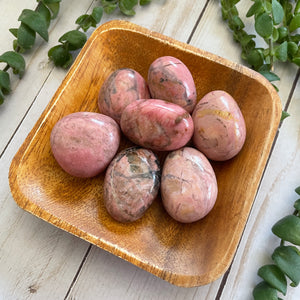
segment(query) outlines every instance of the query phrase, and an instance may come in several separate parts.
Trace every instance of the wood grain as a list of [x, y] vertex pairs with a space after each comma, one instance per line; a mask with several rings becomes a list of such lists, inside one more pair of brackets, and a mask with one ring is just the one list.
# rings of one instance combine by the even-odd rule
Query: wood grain
[[[280, 120], [281, 108], [279, 97], [271, 85], [259, 74], [225, 59], [124, 21], [112, 21], [101, 26], [94, 32], [75, 62], [58, 90], [12, 161], [9, 177], [12, 194], [19, 206], [46, 221], [102, 248], [176, 285], [189, 287], [206, 284], [221, 276], [229, 266], [239, 241], [255, 196]], [[166, 214], [158, 198], [143, 218], [131, 224], [123, 225], [112, 220], [105, 211], [102, 201], [102, 188], [103, 174], [91, 179], [81, 179], [70, 177], [59, 168], [51, 153], [49, 139], [51, 129], [60, 118], [75, 111], [97, 111], [96, 98], [101, 85], [106, 77], [117, 68], [128, 67], [135, 69], [145, 77], [150, 63], [156, 58], [164, 55], [172, 55], [182, 60], [190, 69], [194, 77], [199, 98], [211, 90], [222, 89], [230, 93], [237, 101], [243, 113], [246, 122], [247, 132], [246, 142], [242, 151], [237, 157], [227, 162], [213, 164], [218, 179], [219, 195], [215, 207], [205, 219], [192, 224], [181, 224], [174, 221]], [[128, 143], [124, 139], [121, 148], [127, 147]]]

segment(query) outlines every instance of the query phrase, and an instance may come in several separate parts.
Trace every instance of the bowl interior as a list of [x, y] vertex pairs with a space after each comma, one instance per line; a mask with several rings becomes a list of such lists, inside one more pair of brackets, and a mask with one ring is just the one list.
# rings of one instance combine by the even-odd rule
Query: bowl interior
[[[221, 58], [127, 22], [113, 21], [103, 25], [95, 31], [76, 60], [60, 87], [13, 160], [10, 172], [10, 182], [13, 196], [21, 207], [39, 217], [106, 250], [125, 259], [146, 270], [174, 284], [184, 286], [194, 286], [208, 283], [222, 275], [230, 264], [242, 233], [258, 187], [277, 128], [281, 113], [279, 100], [269, 84], [254, 72]], [[124, 225], [113, 220], [106, 212], [102, 199], [104, 174], [88, 179], [74, 178], [65, 173], [57, 164], [51, 152], [49, 139], [52, 128], [59, 119], [68, 114], [77, 111], [98, 111], [97, 98], [100, 87], [109, 74], [119, 68], [132, 68], [139, 72], [146, 79], [149, 66], [156, 58], [165, 55], [173, 56], [183, 61], [191, 71], [197, 88], [198, 100], [210, 91], [219, 89], [227, 91], [235, 98], [244, 116], [247, 129], [246, 141], [242, 150], [236, 157], [226, 162], [212, 162], [217, 177], [219, 192], [215, 206], [208, 216], [197, 222], [190, 224], [182, 224], [175, 221], [165, 212], [159, 196], [141, 219], [133, 223]], [[119, 150], [131, 145], [124, 137]], [[161, 161], [166, 153], [159, 153]]]

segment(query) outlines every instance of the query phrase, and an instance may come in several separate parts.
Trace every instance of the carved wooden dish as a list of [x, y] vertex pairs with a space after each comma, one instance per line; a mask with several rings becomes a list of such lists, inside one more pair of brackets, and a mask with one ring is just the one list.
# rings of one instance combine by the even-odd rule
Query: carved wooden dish
[[[9, 179], [12, 195], [20, 207], [38, 217], [93, 244], [98, 246], [175, 285], [189, 287], [207, 284], [221, 276], [229, 267], [239, 242], [258, 188], [279, 123], [281, 114], [281, 106], [279, 97], [269, 82], [257, 73], [249, 69], [212, 54], [125, 21], [111, 21], [100, 26], [92, 35], [77, 58], [64, 80], [47, 107], [15, 156], [10, 167]], [[141, 219], [131, 224], [122, 224], [115, 221], [107, 214], [102, 200], [103, 184], [103, 174], [91, 179], [80, 179], [69, 176], [57, 164], [51, 152], [49, 138], [54, 124], [65, 115], [78, 111], [93, 111], [98, 112], [97, 97], [101, 84], [111, 72], [119, 68], [127, 67], [135, 69], [146, 78], [149, 66], [158, 56], [170, 55], [179, 58], [187, 65], [194, 77], [199, 99], [211, 90], [221, 89], [230, 93], [237, 101], [243, 113], [247, 128], [247, 136], [245, 144], [238, 156], [229, 161], [221, 163], [212, 163], [217, 176], [219, 193], [216, 205], [206, 218], [191, 224], [181, 224], [169, 217], [162, 205], [160, 197], [156, 199], [151, 207]], [[124, 138], [119, 150], [129, 145]]]

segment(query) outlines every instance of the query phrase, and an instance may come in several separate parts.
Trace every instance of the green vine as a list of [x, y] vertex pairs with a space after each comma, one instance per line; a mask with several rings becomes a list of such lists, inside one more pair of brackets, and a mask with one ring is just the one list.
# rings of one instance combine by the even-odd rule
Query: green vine
[[24, 73], [26, 65], [25, 60], [22, 54], [29, 50], [34, 46], [37, 33], [43, 40], [48, 41], [48, 29], [52, 18], [55, 19], [59, 11], [61, 0], [39, 0], [35, 10], [28, 9], [24, 9], [18, 19], [20, 22], [19, 28], [11, 28], [10, 31], [14, 36], [16, 38], [13, 43], [13, 50], [3, 53], [0, 57], [0, 62], [7, 64], [0, 72], [0, 104], [4, 103], [5, 96], [11, 92], [11, 85], [10, 76], [7, 70], [12, 69], [13, 73], [18, 75], [21, 79]]
[[[9, 73], [9, 69], [20, 78], [24, 75], [26, 67], [25, 59], [22, 54], [33, 48], [38, 34], [44, 41], [48, 42], [48, 30], [51, 20], [56, 18], [59, 12], [61, 0], [37, 0], [38, 4], [34, 10], [28, 9], [24, 9], [18, 19], [21, 22], [19, 28], [13, 28], [9, 29], [16, 39], [13, 41], [13, 50], [7, 51], [0, 56], [0, 63], [6, 63], [5, 67], [0, 72], [0, 104], [3, 104], [6, 95], [11, 92], [11, 81]], [[99, 0], [101, 4], [94, 8], [91, 14], [83, 14], [76, 20], [77, 28], [67, 32], [59, 38], [60, 44], [51, 48], [48, 52], [49, 59], [53, 61], [56, 66], [67, 68], [73, 63], [73, 57], [74, 51], [81, 49], [87, 40], [86, 31], [92, 27], [96, 27], [101, 20], [103, 13], [111, 14], [118, 8], [124, 15], [131, 16], [135, 14], [135, 6], [138, 4], [142, 6], [150, 3], [152, 0]]]
[[55, 46], [50, 49], [48, 53], [49, 59], [53, 61], [55, 65], [60, 67], [67, 68], [73, 63], [73, 58], [72, 53], [77, 50], [81, 49], [85, 43], [87, 39], [85, 32], [92, 27], [96, 27], [101, 20], [103, 13], [110, 14], [114, 12], [118, 8], [124, 15], [131, 16], [135, 14], [134, 8], [138, 3], [141, 5], [145, 5], [151, 2], [151, 0], [130, 0], [101, 0], [99, 5], [94, 8], [91, 14], [86, 14], [79, 16], [75, 22], [78, 25], [76, 29], [67, 32], [62, 36], [59, 39], [60, 44]]
[[[274, 263], [275, 264], [263, 265], [258, 271], [258, 275], [264, 280], [254, 287], [253, 296], [255, 300], [279, 300], [278, 293], [279, 292], [286, 296], [287, 288], [287, 277], [291, 282], [290, 286], [295, 287], [300, 283], [300, 251], [295, 245], [300, 246], [300, 198], [294, 204], [294, 213], [283, 218], [276, 223], [272, 228], [272, 232], [281, 239], [280, 244], [274, 251], [271, 257]], [[294, 190], [300, 196], [300, 186]], [[286, 242], [290, 243], [286, 246]]]
[[[300, 34], [296, 31], [300, 26], [300, 0], [252, 0], [253, 4], [249, 9], [245, 17], [247, 18], [254, 17], [254, 29], [257, 34], [248, 34], [245, 30], [245, 25], [240, 17], [238, 9], [236, 5], [241, 0], [221, 0], [222, 17], [227, 23], [233, 34], [234, 40], [241, 45], [241, 58], [247, 62], [249, 66], [267, 78], [271, 82], [277, 81], [281, 79], [274, 73], [274, 67], [276, 62], [290, 62], [300, 67]], [[265, 47], [257, 47], [255, 40], [259, 36], [264, 42]], [[290, 115], [283, 111], [282, 114], [282, 120]], [[273, 85], [278, 92], [278, 88], [273, 84]]]

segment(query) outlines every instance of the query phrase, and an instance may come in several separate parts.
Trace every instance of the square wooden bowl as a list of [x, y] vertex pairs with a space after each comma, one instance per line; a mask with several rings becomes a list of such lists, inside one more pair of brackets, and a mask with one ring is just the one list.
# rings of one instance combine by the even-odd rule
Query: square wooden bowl
[[[9, 174], [9, 179], [12, 195], [20, 207], [38, 217], [97, 246], [102, 248], [175, 285], [189, 287], [207, 284], [221, 276], [230, 265], [242, 234], [262, 176], [280, 120], [281, 112], [281, 104], [278, 95], [270, 83], [262, 76], [247, 68], [191, 46], [125, 21], [110, 21], [96, 29], [82, 50], [59, 88], [12, 161]], [[158, 57], [166, 55], [174, 56], [183, 61], [189, 68], [194, 78], [199, 99], [210, 91], [219, 89], [227, 91], [235, 98], [244, 116], [247, 129], [246, 142], [241, 152], [234, 158], [226, 162], [212, 163], [218, 180], [219, 193], [215, 206], [208, 216], [197, 222], [190, 224], [182, 224], [175, 221], [165, 212], [159, 196], [141, 219], [131, 224], [122, 224], [115, 221], [109, 216], [103, 204], [103, 174], [90, 179], [79, 179], [66, 174], [57, 164], [51, 152], [49, 137], [54, 124], [65, 115], [78, 111], [98, 111], [97, 96], [102, 83], [112, 71], [125, 67], [135, 69], [146, 79], [149, 66]], [[120, 150], [129, 145], [123, 138]]]

